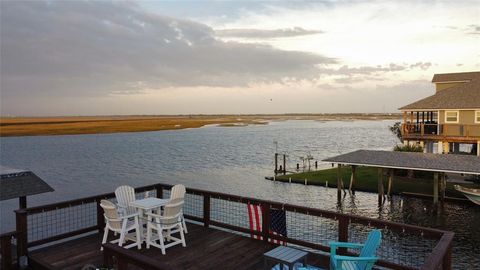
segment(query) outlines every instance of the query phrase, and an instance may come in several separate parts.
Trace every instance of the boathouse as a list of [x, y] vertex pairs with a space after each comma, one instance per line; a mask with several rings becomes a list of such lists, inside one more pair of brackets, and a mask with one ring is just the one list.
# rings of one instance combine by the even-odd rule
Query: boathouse
[[[445, 173], [451, 173], [475, 175], [480, 175], [480, 156], [464, 155], [440, 155], [429, 153], [407, 152], [370, 150], [358, 150], [353, 152], [348, 153], [325, 159], [323, 161], [337, 164], [339, 170], [343, 165], [352, 166], [352, 175], [350, 181], [351, 188], [355, 181], [355, 171], [356, 166], [360, 166], [375, 167], [379, 169], [378, 176], [378, 190], [379, 204], [383, 203], [385, 193], [383, 183], [384, 172], [387, 172], [388, 178], [388, 189], [387, 194], [389, 194], [393, 180], [393, 170], [396, 169], [426, 171], [434, 172], [433, 186], [432, 190], [434, 203], [438, 202], [439, 196], [443, 201], [446, 186]], [[341, 198], [341, 192], [342, 180], [339, 176], [337, 182], [339, 201]]]

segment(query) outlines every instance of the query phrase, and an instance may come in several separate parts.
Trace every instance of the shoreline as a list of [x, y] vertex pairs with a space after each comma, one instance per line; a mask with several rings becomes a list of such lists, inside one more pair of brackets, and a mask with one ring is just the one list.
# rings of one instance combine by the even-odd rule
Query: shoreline
[[360, 113], [356, 114], [280, 114], [262, 115], [258, 114], [246, 115], [188, 115], [166, 116], [85, 116], [79, 117], [75, 116], [71, 117], [0, 117], [0, 137], [28, 136], [61, 135], [100, 134], [128, 132], [139, 132], [169, 130], [173, 130], [191, 128], [198, 128], [209, 125], [216, 125], [224, 127], [241, 127], [251, 125], [264, 125], [274, 121], [299, 120], [331, 121], [386, 120], [400, 120], [400, 114], [369, 114]]

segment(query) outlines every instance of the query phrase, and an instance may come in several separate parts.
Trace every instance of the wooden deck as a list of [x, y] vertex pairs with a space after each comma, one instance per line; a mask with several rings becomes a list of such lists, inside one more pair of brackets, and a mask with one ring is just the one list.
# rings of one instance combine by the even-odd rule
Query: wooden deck
[[[263, 254], [276, 246], [236, 234], [188, 223], [189, 232], [186, 236], [187, 247], [177, 246], [167, 249], [167, 255], [162, 255], [159, 249], [152, 247], [147, 250], [144, 246], [140, 251], [134, 248], [130, 249], [167, 264], [174, 269], [246, 269], [263, 269]], [[34, 270], [38, 268], [63, 269], [80, 269], [89, 263], [98, 267], [103, 266], [103, 255], [100, 249], [101, 237], [98, 233], [52, 246], [29, 252], [29, 260]], [[308, 258], [308, 264], [327, 268], [329, 260], [325, 257], [309, 253]]]

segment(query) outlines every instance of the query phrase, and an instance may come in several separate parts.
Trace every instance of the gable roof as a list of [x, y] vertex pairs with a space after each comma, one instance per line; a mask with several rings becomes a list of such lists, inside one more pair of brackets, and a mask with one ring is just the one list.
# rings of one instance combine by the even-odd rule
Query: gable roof
[[480, 72], [477, 71], [475, 72], [451, 73], [437, 74], [433, 75], [432, 83], [449, 82], [470, 81], [471, 81], [477, 78], [480, 78]]
[[480, 108], [480, 77], [476, 79], [474, 79], [470, 82], [451, 87], [438, 92], [435, 94], [402, 107], [398, 110], [405, 110], [418, 109], [422, 110], [427, 109], [476, 109]]
[[480, 157], [471, 155], [438, 154], [411, 152], [381, 151], [374, 150], [358, 150], [356, 151], [322, 160], [322, 161], [350, 165], [354, 165], [386, 168], [409, 169], [426, 171], [439, 172], [464, 173], [469, 174], [480, 175]]

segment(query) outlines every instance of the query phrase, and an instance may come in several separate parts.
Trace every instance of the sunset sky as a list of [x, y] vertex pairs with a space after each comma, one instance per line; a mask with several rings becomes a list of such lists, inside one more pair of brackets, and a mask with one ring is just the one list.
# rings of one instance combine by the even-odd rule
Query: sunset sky
[[435, 92], [430, 81], [434, 73], [480, 71], [480, 1], [320, 1], [316, 2], [196, 1], [147, 2], [139, 1], [116, 2], [98, 1], [87, 2], [75, 1], [1, 1], [0, 71], [1, 101], [1, 116], [172, 114], [215, 114], [373, 112], [396, 112], [399, 107]]

